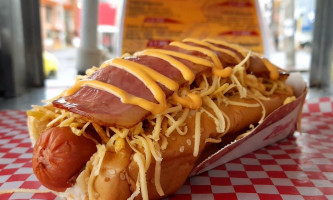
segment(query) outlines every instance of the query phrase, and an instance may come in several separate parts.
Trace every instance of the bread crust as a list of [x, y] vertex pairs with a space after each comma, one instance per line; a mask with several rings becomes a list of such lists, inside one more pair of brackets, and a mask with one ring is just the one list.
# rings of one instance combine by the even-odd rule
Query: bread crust
[[[160, 199], [177, 191], [184, 183], [194, 167], [198, 164], [198, 160], [202, 160], [211, 154], [212, 151], [216, 151], [216, 147], [209, 145], [205, 141], [207, 138], [216, 136], [217, 134], [214, 121], [207, 114], [203, 113], [201, 120], [201, 126], [203, 130], [201, 133], [199, 154], [197, 157], [193, 156], [195, 124], [195, 112], [191, 112], [185, 122], [189, 128], [186, 135], [180, 135], [176, 132], [172, 133], [170, 137], [167, 138], [168, 142], [168, 148], [161, 152], [163, 159], [161, 165], [161, 185], [165, 195], [161, 197], [157, 192], [155, 184], [155, 160], [153, 159], [146, 173], [146, 177], [149, 199]], [[127, 146], [121, 152], [107, 151], [101, 167], [101, 173], [98, 174], [94, 182], [93, 187], [100, 199], [127, 199], [135, 191], [139, 168], [137, 164], [133, 159], [134, 152]], [[218, 107], [230, 117], [230, 128], [228, 132], [225, 136], [235, 139], [239, 135], [240, 131], [249, 126], [249, 124], [257, 123], [260, 119], [262, 115], [262, 110], [260, 106], [255, 108], [230, 105], [228, 106], [222, 105]], [[269, 100], [263, 101], [267, 115], [282, 105], [287, 95], [273, 95]], [[231, 99], [246, 103], [254, 103], [254, 100], [244, 99], [237, 97]], [[85, 179], [81, 177], [77, 179], [78, 185], [86, 187]], [[92, 166], [82, 172], [82, 176], [88, 176]], [[71, 194], [72, 190], [68, 188], [66, 196]], [[88, 190], [81, 187], [82, 192]], [[110, 177], [110, 171], [115, 172]], [[141, 199], [140, 195], [135, 199]]]
[[41, 133], [46, 129], [47, 122], [46, 121], [42, 121], [38, 120], [34, 117], [32, 116], [28, 116], [27, 122], [29, 135], [33, 146], [34, 146]]
[[[195, 166], [210, 155], [236, 139], [241, 133], [256, 126], [267, 115], [282, 105], [287, 96], [293, 95], [292, 89], [285, 85], [285, 77], [280, 77], [280, 71], [277, 67], [266, 65], [260, 57], [251, 58], [251, 53], [210, 39], [201, 41], [193, 39], [185, 39], [183, 43], [175, 42], [161, 50], [166, 53], [150, 50], [146, 51], [148, 58], [144, 54], [125, 59], [114, 59], [99, 68], [94, 68], [85, 76], [79, 78], [75, 85], [60, 95], [60, 98], [45, 106], [52, 109], [44, 111], [44, 107], [31, 112], [28, 118], [29, 133], [33, 144], [48, 127], [60, 127], [69, 126], [74, 134], [88, 138], [97, 144], [97, 152], [90, 159], [85, 168], [79, 175], [74, 186], [66, 190], [62, 195], [69, 199], [141, 199], [159, 199], [177, 191], [185, 181]], [[127, 68], [121, 71], [123, 75], [116, 75], [119, 79], [109, 78], [113, 71], [105, 72], [108, 67]], [[168, 77], [171, 73], [163, 65], [159, 66], [159, 59], [180, 75]], [[194, 70], [185, 63], [205, 68], [201, 71]], [[138, 91], [137, 85], [141, 85], [143, 92], [132, 94], [133, 90]], [[130, 78], [126, 78], [128, 74], [132, 74], [132, 79], [141, 84], [133, 84]], [[231, 55], [231, 60], [225, 63], [224, 55]], [[140, 65], [138, 58], [146, 58], [145, 64]], [[132, 106], [139, 106], [142, 112], [135, 112]], [[221, 142], [217, 145], [212, 145], [206, 141]], [[89, 79], [95, 74], [89, 83], [95, 83], [90, 86], [85, 79]], [[156, 70], [153, 66], [158, 66], [165, 71]], [[44, 117], [44, 112], [53, 115]], [[116, 83], [110, 83], [105, 80], [112, 80]], [[149, 98], [143, 101], [140, 96]], [[121, 89], [120, 85], [127, 85]], [[98, 94], [89, 90], [98, 91]], [[41, 147], [36, 145], [37, 149]]]

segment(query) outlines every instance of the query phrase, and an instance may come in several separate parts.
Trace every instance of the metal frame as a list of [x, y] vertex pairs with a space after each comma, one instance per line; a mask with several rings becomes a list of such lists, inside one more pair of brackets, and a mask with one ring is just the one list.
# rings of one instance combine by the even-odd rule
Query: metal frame
[[11, 97], [19, 96], [29, 89], [29, 87], [44, 86], [44, 81], [42, 57], [42, 51], [40, 29], [39, 1], [33, 0], [0, 0], [0, 38], [1, 44], [0, 67], [0, 96]]
[[326, 88], [330, 87], [331, 83], [331, 73], [333, 54], [333, 36], [332, 38], [333, 30], [333, 14], [332, 10], [333, 6], [333, 0], [316, 0], [316, 17], [314, 27], [313, 39], [312, 54], [310, 74], [310, 87]]

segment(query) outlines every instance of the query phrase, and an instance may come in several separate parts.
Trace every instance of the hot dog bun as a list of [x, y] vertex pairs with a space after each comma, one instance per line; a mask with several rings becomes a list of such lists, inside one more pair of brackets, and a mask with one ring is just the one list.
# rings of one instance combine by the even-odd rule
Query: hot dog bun
[[[152, 162], [146, 173], [147, 186], [149, 199], [159, 199], [170, 194], [174, 193], [183, 185], [191, 171], [198, 162], [198, 159], [205, 159], [193, 156], [193, 144], [195, 128], [195, 113], [191, 113], [187, 118], [186, 123], [189, 128], [187, 135], [172, 134], [173, 136], [167, 139], [169, 144], [167, 149], [161, 153], [163, 158], [161, 165], [161, 186], [165, 195], [161, 197], [158, 193], [154, 182], [155, 176], [155, 162]], [[127, 199], [135, 189], [139, 168], [135, 161], [129, 157], [134, 153], [127, 147], [120, 152], [106, 151], [100, 170], [92, 186], [93, 190], [98, 193], [100, 199], [116, 200], [117, 199]], [[248, 108], [242, 109], [238, 106], [220, 106], [220, 109], [227, 113], [230, 118], [231, 132], [228, 133], [228, 137], [236, 138], [241, 132], [238, 132], [248, 126], [248, 125], [259, 121], [262, 113], [261, 109]], [[201, 134], [199, 155], [205, 155], [205, 151], [211, 152], [210, 145], [204, 141], [209, 137], [216, 134], [214, 122], [207, 114], [203, 113], [201, 119], [203, 123], [201, 124], [204, 131]], [[286, 96], [277, 95], [268, 100], [263, 102], [266, 108], [267, 114], [271, 113], [274, 109], [282, 105]], [[82, 187], [75, 187], [75, 192], [80, 191], [80, 195], [84, 194], [88, 196], [88, 182], [90, 173], [83, 172], [78, 180], [78, 184]], [[253, 100], [242, 100], [239, 98], [235, 97], [232, 99], [248, 103], [253, 103]], [[66, 190], [68, 196], [74, 196], [73, 188]], [[86, 171], [90, 171], [93, 167], [91, 161]], [[119, 191], [125, 191], [120, 194]]]
[[45, 121], [40, 121], [35, 118], [36, 117], [28, 116], [27, 122], [28, 128], [30, 139], [32, 143], [33, 147], [35, 145], [36, 141], [39, 137], [39, 136], [43, 131], [46, 127], [46, 125], [47, 125]]
[[[203, 159], [211, 154], [216, 147], [210, 143], [225, 144], [236, 139], [243, 133], [261, 123], [266, 116], [282, 105], [286, 99], [294, 95], [292, 89], [285, 82], [288, 74], [267, 61], [256, 56], [238, 46], [210, 39], [204, 40], [187, 39], [182, 42], [173, 43], [161, 49], [141, 51], [131, 57], [125, 57], [108, 61], [99, 68], [92, 68], [85, 77], [79, 78], [75, 85], [64, 92], [45, 106], [35, 106], [33, 110], [28, 111], [28, 125], [33, 144], [36, 139], [35, 149], [58, 145], [58, 140], [50, 140], [47, 146], [41, 139], [52, 130], [54, 135], [63, 134], [63, 128], [76, 135], [97, 144], [97, 150], [83, 168], [77, 172], [78, 176], [70, 176], [77, 181], [63, 192], [63, 188], [58, 190], [54, 178], [43, 180], [46, 186], [57, 191], [66, 199], [160, 199], [177, 191], [185, 181], [194, 167]], [[81, 154], [76, 149], [85, 148], [82, 146], [68, 150], [68, 155]], [[68, 167], [79, 165], [79, 161], [68, 161]], [[65, 185], [68, 180], [58, 180], [60, 185]], [[34, 150], [38, 165], [38, 151]], [[42, 173], [56, 173], [46, 170]], [[68, 142], [80, 146], [80, 143]], [[70, 156], [63, 156], [70, 160]], [[136, 85], [139, 89], [133, 89]]]

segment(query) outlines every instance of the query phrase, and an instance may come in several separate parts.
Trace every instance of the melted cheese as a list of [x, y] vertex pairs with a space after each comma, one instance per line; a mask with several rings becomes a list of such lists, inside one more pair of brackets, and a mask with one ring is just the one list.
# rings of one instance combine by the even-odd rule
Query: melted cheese
[[265, 58], [263, 59], [262, 60], [267, 69], [269, 70], [270, 74], [270, 79], [273, 80], [278, 80], [279, 78], [279, 69], [269, 61]]
[[[210, 67], [212, 76], [202, 75], [203, 79], [198, 88], [191, 89], [187, 84], [187, 90], [178, 92], [179, 88], [178, 83], [150, 68], [144, 65], [124, 59], [113, 59], [106, 62], [98, 68], [94, 67], [86, 71], [87, 76], [81, 77], [72, 88], [65, 91], [60, 95], [72, 95], [82, 87], [87, 86], [108, 92], [118, 97], [124, 103], [137, 105], [149, 111], [153, 114], [147, 118], [154, 127], [151, 134], [146, 137], [142, 122], [130, 129], [121, 129], [113, 127], [106, 127], [106, 131], [99, 126], [93, 123], [93, 126], [106, 145], [98, 145], [98, 151], [94, 159], [93, 168], [88, 181], [88, 191], [89, 197], [93, 198], [95, 193], [93, 187], [94, 180], [98, 174], [107, 148], [114, 147], [117, 153], [126, 146], [125, 141], [135, 153], [133, 157], [139, 168], [136, 189], [129, 199], [134, 199], [141, 192], [143, 200], [149, 198], [147, 187], [146, 173], [150, 166], [152, 157], [156, 160], [154, 179], [156, 190], [160, 196], [165, 195], [160, 182], [162, 157], [161, 150], [166, 150], [168, 143], [168, 137], [174, 132], [183, 135], [187, 134], [188, 128], [185, 122], [191, 109], [196, 109], [194, 131], [193, 156], [199, 156], [201, 133], [201, 116], [203, 111], [214, 120], [218, 137], [208, 138], [204, 141], [218, 143], [230, 127], [230, 120], [226, 114], [219, 109], [220, 103], [250, 107], [263, 107], [263, 113], [259, 123], [264, 119], [266, 112], [264, 105], [260, 100], [266, 98], [252, 86], [260, 84], [259, 80], [255, 79], [250, 89], [246, 88], [246, 73], [244, 65], [249, 61], [251, 51], [247, 54], [237, 46], [220, 41], [208, 39], [204, 40], [186, 39], [182, 42], [193, 43], [206, 48], [191, 45], [179, 42], [174, 42], [169, 45], [190, 51], [197, 51], [207, 56], [209, 60], [179, 52], [161, 49], [150, 49], [139, 52], [133, 56], [152, 56], [166, 61], [173, 67], [179, 70], [185, 80], [190, 84], [194, 81], [195, 76], [191, 69], [175, 58], [183, 59], [199, 65]], [[137, 78], [144, 83], [151, 92], [158, 103], [155, 103], [133, 95], [115, 86], [100, 81], [87, 79], [91, 75], [97, 70], [110, 66], [124, 70]], [[27, 113], [38, 117], [49, 117], [47, 127], [60, 126], [69, 126], [80, 136], [91, 122], [77, 122], [77, 118], [66, 111], [55, 113], [49, 110], [43, 111], [36, 110]], [[231, 101], [224, 96], [228, 92], [232, 93], [238, 91], [241, 97], [251, 97], [259, 102], [255, 104], [249, 104]], [[224, 67], [214, 51], [225, 53], [240, 63], [234, 67]], [[278, 69], [264, 60], [265, 65], [270, 72], [270, 77], [273, 81], [278, 79]], [[165, 94], [158, 83], [173, 91], [171, 101], [167, 102]], [[241, 61], [236, 53], [228, 49], [215, 46], [214, 44], [226, 46], [242, 54], [245, 58]], [[273, 93], [278, 88], [282, 88], [284, 84], [275, 83], [269, 93]], [[185, 147], [181, 146], [179, 150], [183, 153]], [[187, 143], [190, 147], [192, 143], [190, 139]], [[114, 135], [110, 134], [109, 130], [113, 130]], [[161, 145], [158, 143], [161, 137]], [[210, 111], [203, 108], [208, 107]]]
[[[187, 45], [188, 46], [180, 45], [179, 41], [178, 43], [173, 44], [178, 46], [189, 50], [196, 50], [204, 53], [210, 57], [213, 61], [216, 67], [213, 68], [212, 71], [214, 75], [224, 78], [226, 78], [230, 76], [232, 72], [232, 68], [231, 67], [227, 67], [224, 69], [222, 69], [222, 64], [214, 52], [210, 51], [206, 49], [203, 49], [199, 47], [194, 47]], [[241, 62], [238, 56], [233, 52], [229, 50], [217, 47], [207, 42], [189, 38], [188, 39], [184, 39], [183, 42], [190, 42], [199, 45], [207, 47], [215, 51], [217, 51], [222, 52], [227, 54], [233, 58], [238, 62]]]
[[213, 61], [214, 65], [214, 67], [218, 68], [222, 68], [223, 67], [221, 62], [217, 56], [213, 51], [203, 48], [189, 45], [179, 42], [173, 42], [169, 44], [172, 46], [176, 46], [180, 48], [192, 51], [197, 51], [202, 53], [208, 56]]
[[215, 68], [212, 69], [213, 74], [220, 77], [225, 78], [229, 77], [232, 73], [233, 69], [231, 67], [227, 67], [223, 69]]
[[241, 47], [237, 45], [228, 43], [221, 40], [209, 39], [205, 39], [202, 41], [207, 42], [209, 42], [210, 43], [224, 46], [229, 47], [234, 50], [235, 50], [242, 55], [243, 55], [244, 58], [246, 55], [246, 54], [243, 47]]
[[[111, 65], [112, 66], [124, 70], [133, 75], [144, 83], [152, 93], [154, 97], [158, 102], [158, 104], [130, 94], [119, 88], [110, 84], [95, 80], [78, 80], [74, 86], [63, 93], [62, 95], [71, 95], [78, 91], [82, 86], [87, 86], [108, 92], [120, 98], [123, 103], [137, 105], [149, 111], [154, 115], [161, 113], [167, 108], [165, 95], [162, 89], [158, 86], [157, 82], [174, 91], [173, 100], [188, 108], [195, 109], [201, 107], [202, 102], [200, 97], [194, 94], [190, 94], [185, 97], [180, 97], [177, 93], [179, 86], [176, 82], [152, 69], [144, 65], [135, 62], [120, 58], [107, 61], [100, 66], [100, 69]], [[170, 46], [176, 46], [182, 49], [201, 52], [209, 57], [213, 61], [213, 66], [209, 60], [186, 54], [174, 51], [159, 49], [149, 49], [135, 54], [135, 56], [145, 55], [159, 58], [164, 60], [180, 71], [184, 79], [191, 83], [193, 82], [195, 77], [193, 72], [189, 68], [179, 61], [172, 57], [176, 57], [190, 61], [197, 64], [212, 67], [213, 74], [224, 78], [229, 77], [233, 71], [230, 67], [223, 68], [222, 64], [217, 55], [212, 51], [208, 49], [190, 45], [179, 42], [172, 42]], [[228, 53], [236, 59], [238, 57], [228, 50], [224, 50], [204, 41], [200, 41], [192, 39], [184, 40], [184, 42], [188, 41], [211, 48], [212, 49]], [[99, 68], [94, 67], [86, 71], [89, 76]], [[210, 90], [214, 90], [215, 85]]]
[[296, 97], [294, 96], [290, 96], [292, 97], [288, 97], [284, 100], [283, 105], [288, 104], [296, 100]]
[[150, 50], [145, 50], [135, 54], [135, 56], [138, 56], [145, 55], [162, 59], [162, 60], [166, 61], [171, 65], [180, 71], [184, 79], [190, 83], [192, 83], [194, 80], [195, 76], [193, 72], [185, 65], [179, 61], [170, 56], [169, 55], [154, 51]]
[[241, 62], [240, 58], [232, 51], [227, 49], [220, 48], [211, 44], [206, 41], [203, 40], [203, 41], [195, 39], [189, 38], [185, 39], [184, 38], [183, 42], [188, 42], [195, 43], [195, 44], [207, 47], [215, 51], [221, 52], [226, 54], [230, 56], [236, 60], [236, 62]]
[[200, 108], [202, 104], [202, 100], [200, 96], [196, 94], [190, 93], [185, 97], [181, 97], [176, 93], [175, 92], [172, 96], [172, 99], [176, 102], [187, 108], [194, 109]]
[[[137, 105], [153, 113], [153, 114], [157, 114], [162, 111], [166, 108], [165, 95], [163, 92], [161, 93], [156, 94], [161, 101], [161, 104], [157, 104], [149, 101], [145, 99], [132, 95], [121, 89], [117, 87], [100, 81], [94, 80], [82, 80], [78, 82], [74, 85], [74, 86], [65, 92], [64, 95], [69, 95], [73, 94], [82, 87], [84, 86], [88, 86], [93, 88], [102, 90], [110, 93], [120, 98], [123, 103]], [[164, 96], [163, 100], [163, 97], [160, 96]]]
[[[115, 58], [117, 59], [113, 59], [109, 62], [105, 63], [106, 66], [113, 65], [111, 66], [116, 67], [124, 70], [132, 74], [142, 81], [151, 90], [157, 100], [158, 100], [163, 97], [158, 97], [163, 95], [160, 94], [160, 92], [164, 93], [163, 92], [160, 87], [155, 83], [158, 82], [165, 86], [169, 89], [173, 91], [177, 91], [179, 87], [178, 83], [171, 79], [146, 66], [135, 62], [123, 59]], [[101, 69], [103, 66], [102, 64]], [[155, 95], [157, 92], [156, 97]]]
[[196, 64], [205, 66], [210, 67], [212, 67], [213, 66], [211, 62], [203, 58], [200, 58], [196, 56], [189, 55], [187, 54], [174, 51], [167, 50], [161, 49], [149, 49], [146, 51], [159, 52], [168, 55], [172, 56], [186, 60], [191, 61], [191, 62]]

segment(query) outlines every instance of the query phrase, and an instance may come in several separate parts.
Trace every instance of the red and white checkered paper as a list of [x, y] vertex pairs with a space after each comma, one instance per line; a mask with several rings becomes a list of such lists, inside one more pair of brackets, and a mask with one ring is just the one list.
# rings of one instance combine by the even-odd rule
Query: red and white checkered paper
[[[248, 154], [196, 176], [189, 178], [177, 193], [169, 197], [170, 200], [185, 199], [229, 199], [250, 200], [261, 199], [274, 200], [279, 199], [288, 200], [311, 199], [333, 199], [333, 98], [322, 98], [314, 100], [308, 100], [303, 109], [302, 127], [303, 133], [296, 132], [294, 135], [274, 144]], [[33, 174], [31, 159], [32, 155], [32, 149], [27, 129], [25, 111], [0, 111], [0, 190], [17, 188], [44, 189]], [[41, 194], [15, 193], [0, 195], [0, 199], [60, 199], [51, 193]]]

